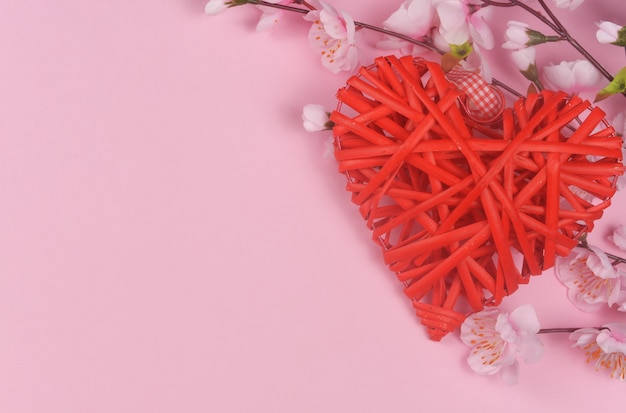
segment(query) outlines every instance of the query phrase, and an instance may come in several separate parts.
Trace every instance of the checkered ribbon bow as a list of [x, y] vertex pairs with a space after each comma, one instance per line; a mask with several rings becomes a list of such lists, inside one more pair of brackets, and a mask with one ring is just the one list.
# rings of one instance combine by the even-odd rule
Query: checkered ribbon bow
[[466, 97], [465, 101], [463, 105], [469, 116], [475, 120], [482, 123], [491, 123], [497, 121], [504, 109], [504, 97], [501, 91], [485, 82], [485, 80], [476, 73], [460, 69], [456, 67], [446, 74], [446, 76], [450, 82], [454, 83], [459, 89], [465, 93]]

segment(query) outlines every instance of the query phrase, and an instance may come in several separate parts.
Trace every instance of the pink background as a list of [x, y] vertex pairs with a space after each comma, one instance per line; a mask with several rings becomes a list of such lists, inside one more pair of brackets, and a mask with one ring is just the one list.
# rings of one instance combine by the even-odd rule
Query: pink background
[[[304, 133], [300, 121], [301, 107], [311, 101], [333, 107], [335, 90], [345, 82], [346, 74], [334, 75], [322, 68], [306, 41], [307, 26], [297, 16], [288, 16], [272, 32], [255, 33], [258, 10], [242, 7], [211, 18], [203, 14], [204, 0], [0, 1], [0, 413], [137, 412], [398, 412], [472, 410], [520, 412], [605, 411], [626, 403], [626, 385], [594, 371], [580, 350], [571, 348], [564, 335], [544, 337], [545, 356], [538, 364], [522, 365], [520, 385], [508, 388], [496, 377], [477, 377], [466, 365], [467, 348], [452, 334], [439, 343], [429, 342], [394, 276], [381, 262], [380, 254], [344, 190], [345, 182], [333, 162], [323, 157], [327, 135]], [[535, 306], [544, 327], [590, 325], [624, 318], [623, 313], [583, 314], [571, 307], [560, 284], [549, 271], [503, 304], [507, 310], [527, 301]], [[574, 14], [587, 24], [606, 18], [626, 24], [622, 1], [589, 1]], [[335, 1], [359, 20], [379, 24], [400, 2]], [[591, 238], [599, 243], [621, 221], [626, 200], [622, 192]], [[588, 41], [601, 55], [615, 56], [609, 65], [613, 71], [625, 64], [621, 51]], [[616, 98], [609, 113], [624, 109], [624, 99]], [[495, 60], [496, 69], [510, 65], [508, 59]], [[367, 63], [376, 52], [366, 49], [362, 60]]]

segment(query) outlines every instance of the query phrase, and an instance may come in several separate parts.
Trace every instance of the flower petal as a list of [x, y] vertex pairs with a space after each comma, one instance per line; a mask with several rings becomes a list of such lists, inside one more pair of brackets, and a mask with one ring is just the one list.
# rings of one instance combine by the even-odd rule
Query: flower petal
[[[493, 340], [484, 340], [471, 350], [470, 355], [468, 358], [468, 363], [471, 369], [475, 372], [482, 375], [491, 375], [497, 373], [504, 365], [502, 355], [504, 351], [506, 344], [503, 340], [495, 339]], [[516, 362], [514, 358], [512, 362]]]
[[542, 358], [544, 353], [544, 347], [542, 342], [539, 337], [535, 334], [530, 334], [523, 332], [520, 336], [518, 347], [518, 351], [522, 357], [523, 360], [528, 363], [532, 363], [536, 362]]
[[284, 12], [281, 10], [272, 9], [268, 7], [258, 6], [263, 12], [260, 18], [256, 27], [256, 31], [264, 31], [269, 29], [273, 27], [279, 20], [282, 16]]
[[526, 304], [527, 305], [522, 305], [511, 312], [509, 316], [509, 321], [517, 331], [524, 331], [528, 333], [535, 334], [539, 331], [540, 325], [535, 311], [532, 305]]
[[570, 340], [575, 342], [574, 345], [575, 346], [583, 348], [584, 347], [595, 341], [597, 336], [600, 332], [600, 330], [593, 328], [582, 328], [573, 332], [569, 337]]
[[519, 379], [519, 364], [516, 360], [513, 364], [507, 365], [502, 367], [500, 374], [502, 379], [506, 385], [514, 385], [518, 383]]
[[608, 258], [603, 252], [594, 248], [590, 250], [575, 248], [567, 258], [559, 258], [555, 268], [557, 277], [568, 289], [568, 297], [579, 309], [589, 312], [598, 310], [607, 304], [611, 306], [618, 301], [621, 283], [620, 274], [612, 267]]
[[226, 4], [226, 0], [210, 0], [206, 5], [204, 10], [206, 14], [211, 15], [215, 15], [220, 13], [224, 11], [228, 8], [228, 5]]
[[327, 129], [326, 124], [329, 121], [328, 114], [324, 106], [317, 104], [308, 104], [304, 106], [302, 114], [303, 126], [306, 131], [310, 132], [321, 131]]
[[598, 345], [606, 354], [617, 353], [626, 354], [626, 325], [615, 323], [610, 323], [605, 325], [606, 329], [601, 330], [596, 339]]
[[611, 239], [616, 246], [622, 250], [626, 250], [626, 225], [619, 225], [614, 231], [612, 235]]

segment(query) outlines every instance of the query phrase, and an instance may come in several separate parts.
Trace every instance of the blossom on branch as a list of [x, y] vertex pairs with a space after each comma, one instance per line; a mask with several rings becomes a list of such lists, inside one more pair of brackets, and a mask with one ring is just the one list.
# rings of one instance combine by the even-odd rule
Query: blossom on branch
[[597, 248], [590, 247], [588, 248], [575, 248], [568, 257], [558, 258], [557, 264], [555, 268], [557, 277], [568, 289], [568, 297], [573, 304], [581, 310], [589, 312], [598, 310], [606, 305], [610, 307], [619, 303], [623, 299], [621, 292], [623, 274], [614, 268], [606, 254]]
[[581, 5], [584, 1], [585, 0], [552, 0], [556, 7], [559, 8], [568, 9], [571, 11], [575, 9]]
[[[419, 40], [427, 36], [434, 25], [435, 10], [432, 4], [432, 0], [407, 0], [401, 5], [399, 9], [392, 13], [390, 17], [383, 22], [383, 28], [396, 32], [414, 39]], [[418, 51], [417, 46], [412, 45], [407, 41], [390, 36], [386, 36], [384, 40], [378, 43], [379, 47], [391, 49], [399, 49], [406, 53], [410, 53], [414, 54]]]
[[204, 10], [206, 14], [211, 15], [215, 15], [220, 13], [224, 11], [231, 6], [231, 2], [228, 0], [210, 0], [205, 6]]
[[383, 27], [401, 34], [418, 39], [428, 34], [433, 25], [434, 11], [431, 0], [407, 0], [386, 20], [383, 23]]
[[475, 4], [471, 3], [467, 0], [433, 0], [437, 18], [439, 22], [437, 34], [435, 41], [439, 43], [441, 48], [442, 39], [447, 45], [455, 45], [460, 46], [467, 42], [474, 43], [480, 47], [488, 50], [492, 49], [495, 43], [493, 35], [486, 21], [489, 17], [491, 13], [491, 8], [478, 8]]
[[511, 20], [507, 22], [507, 28], [505, 32], [505, 38], [507, 41], [501, 46], [506, 49], [520, 49], [541, 44], [550, 41], [557, 41], [561, 39], [556, 36], [547, 36], [540, 32], [529, 28], [529, 26], [525, 23]]
[[598, 28], [596, 34], [596, 38], [600, 43], [605, 44], [611, 44], [619, 46], [626, 46], [626, 27], [619, 25], [609, 21], [603, 21], [597, 24]]
[[564, 61], [557, 65], [548, 65], [543, 68], [543, 75], [546, 86], [554, 90], [561, 90], [571, 95], [578, 94], [585, 91], [594, 90], [601, 78], [599, 71], [587, 60], [578, 60], [574, 61]]
[[535, 84], [540, 89], [544, 88], [539, 78], [539, 72], [535, 61], [536, 55], [536, 50], [533, 46], [513, 51], [511, 53], [513, 60], [523, 76]]
[[305, 20], [313, 22], [308, 35], [310, 43], [313, 49], [321, 53], [323, 65], [334, 73], [341, 71], [351, 71], [355, 69], [358, 64], [358, 52], [356, 47], [355, 38], [356, 27], [353, 19], [345, 12], [338, 13], [331, 5], [320, 1], [321, 9], [312, 10], [305, 15]]
[[517, 384], [519, 364], [517, 357], [521, 356], [524, 361], [531, 363], [539, 360], [543, 355], [543, 344], [537, 335], [540, 327], [534, 308], [528, 304], [519, 307], [509, 314], [492, 307], [471, 315], [465, 320], [461, 327], [461, 340], [472, 349], [468, 361], [472, 370], [479, 374], [486, 375], [491, 375], [499, 372], [506, 384]]
[[574, 346], [578, 347], [584, 350], [587, 355], [587, 362], [595, 362], [595, 366], [596, 370], [607, 370], [610, 374], [610, 378], [616, 378], [622, 381], [626, 380], [626, 325], [615, 323], [605, 324], [601, 329], [591, 328], [585, 328], [577, 330], [570, 335], [570, 340], [575, 342]]
[[[256, 6], [263, 12], [256, 27], [256, 31], [263, 31], [268, 29], [272, 27], [277, 23], [284, 13], [283, 10], [266, 6]], [[292, 3], [292, 0], [266, 0], [268, 3], [286, 5]]]
[[314, 132], [331, 129], [333, 125], [329, 118], [329, 113], [324, 106], [317, 104], [306, 104], [303, 109], [302, 116], [303, 126], [306, 131], [310, 132]]
[[530, 47], [512, 51], [511, 55], [516, 65], [521, 72], [527, 71], [531, 66], [535, 65], [536, 51], [535, 47]]

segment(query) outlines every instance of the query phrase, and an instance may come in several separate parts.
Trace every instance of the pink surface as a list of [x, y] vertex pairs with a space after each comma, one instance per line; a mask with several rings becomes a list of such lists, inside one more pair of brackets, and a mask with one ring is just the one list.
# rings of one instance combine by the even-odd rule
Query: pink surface
[[[349, 199], [334, 162], [323, 158], [326, 137], [304, 133], [299, 122], [301, 106], [315, 101], [332, 108], [334, 91], [345, 82], [346, 75], [333, 75], [321, 67], [306, 40], [307, 27], [296, 17], [285, 18], [272, 32], [254, 33], [258, 10], [240, 8], [215, 17], [204, 16], [202, 0], [89, 2], [74, 0], [50, 2], [0, 0], [0, 413], [135, 412], [400, 412], [469, 410], [521, 412], [607, 410], [626, 401], [625, 384], [595, 372], [562, 336], [545, 337], [546, 354], [540, 363], [522, 366], [520, 385], [508, 388], [496, 377], [477, 377], [466, 365], [467, 350], [453, 334], [439, 343], [429, 341]], [[591, 325], [611, 319], [624, 321], [623, 313], [581, 314], [568, 303], [563, 289], [549, 271], [504, 303], [505, 309], [527, 302], [534, 304], [544, 327]], [[348, 0], [334, 2], [360, 20], [379, 23], [397, 4]], [[621, 15], [590, 0], [576, 13], [590, 23], [603, 19], [626, 22], [620, 0], [612, 3]], [[620, 193], [592, 239], [600, 242], [623, 217], [624, 193]], [[625, 63], [619, 52], [612, 71]], [[597, 46], [598, 52], [608, 55], [615, 50]], [[613, 114], [625, 106], [618, 98]]]

